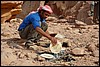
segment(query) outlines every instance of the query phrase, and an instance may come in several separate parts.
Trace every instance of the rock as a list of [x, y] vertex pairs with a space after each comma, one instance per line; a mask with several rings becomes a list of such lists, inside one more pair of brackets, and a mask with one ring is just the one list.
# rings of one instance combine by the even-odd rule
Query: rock
[[64, 46], [68, 47], [72, 46], [71, 43], [72, 42], [68, 39], [62, 39], [63, 44], [61, 45]]
[[81, 21], [75, 20], [75, 24], [80, 26], [83, 25], [81, 26], [87, 25], [85, 23]]
[[2, 44], [3, 46], [8, 44], [6, 43], [8, 42], [2, 42], [1, 46]]
[[78, 14], [77, 15], [77, 20], [81, 21], [85, 23], [87, 23], [86, 19], [89, 17], [88, 12], [90, 9], [90, 4], [89, 3], [85, 3], [84, 6], [80, 7], [82, 8], [80, 9]]
[[16, 22], [19, 23], [21, 23], [23, 20], [19, 18], [14, 18], [16, 19], [12, 19], [11, 18], [10, 23]]
[[25, 56], [25, 54], [24, 53], [20, 53], [19, 56], [19, 58], [24, 58]]
[[18, 57], [21, 53], [22, 52], [17, 52], [16, 54]]
[[[41, 1], [24, 1], [24, 2], [22, 6], [22, 10], [16, 17], [18, 18], [25, 19], [23, 18], [27, 15], [32, 11], [36, 11], [37, 9], [40, 5]], [[41, 5], [42, 7], [42, 4]]]
[[45, 58], [44, 58], [40, 56], [39, 55], [37, 59], [39, 60], [37, 61], [45, 61]]
[[60, 16], [60, 15], [64, 15], [65, 16], [71, 14], [69, 13], [68, 13], [67, 9], [68, 11], [68, 9], [73, 7], [77, 2], [78, 1], [58, 1], [60, 2], [56, 1], [50, 1], [46, 4], [49, 4], [51, 7], [55, 15]]
[[5, 37], [9, 37], [10, 36], [10, 32], [3, 32], [1, 35]]
[[28, 58], [31, 58], [31, 53], [27, 53], [24, 55]]
[[50, 17], [46, 18], [47, 21], [51, 21], [56, 20], [58, 19], [55, 17]]
[[94, 52], [93, 50], [93, 56], [98, 57], [99, 57], [99, 50], [95, 50]]
[[95, 51], [96, 47], [94, 44], [90, 44], [88, 47], [88, 50], [93, 51], [91, 52]]
[[99, 29], [99, 26], [97, 25], [93, 25], [94, 30], [95, 29]]
[[22, 9], [20, 8], [15, 8], [20, 5], [20, 7], [23, 2], [24, 1], [1, 1], [1, 23], [4, 23], [5, 21], [9, 21], [10, 19], [15, 18], [16, 15], [20, 13]]
[[75, 29], [71, 31], [74, 31], [72, 32], [76, 34], [79, 33], [79, 29]]
[[10, 12], [6, 12], [6, 13], [1, 15], [1, 23], [4, 23], [5, 21], [10, 19], [11, 17], [12, 16]]
[[68, 30], [72, 30], [72, 28], [70, 27], [65, 28]]
[[[8, 8], [8, 7], [11, 8], [12, 8], [20, 4], [22, 4], [22, 1], [1, 1], [1, 8]], [[9, 7], [9, 6], [10, 6], [11, 7]]]
[[92, 17], [87, 17], [84, 22], [85, 23], [88, 25], [90, 25], [94, 24], [93, 19]]
[[73, 19], [70, 18], [70, 21], [67, 22], [75, 22], [75, 19], [78, 13], [78, 10], [83, 6], [83, 2], [82, 1], [78, 1], [73, 7], [67, 10], [66, 11], [65, 17], [67, 14], [67, 17], [70, 13], [70, 16], [73, 16]]
[[85, 52], [84, 48], [76, 48], [72, 49], [72, 54], [76, 55], [76, 56], [80, 55], [84, 55], [85, 53]]
[[37, 50], [38, 50], [38, 46], [36, 45], [32, 45], [34, 46], [30, 46], [30, 49]]
[[73, 13], [75, 9], [77, 11], [82, 7], [83, 3], [82, 1], [79, 1], [75, 4], [76, 5], [71, 8], [72, 10]]
[[18, 14], [23, 10], [21, 9], [12, 9], [11, 12], [12, 15], [14, 15]]
[[66, 22], [73, 23], [75, 22], [75, 16], [67, 16], [65, 19], [68, 21]]
[[58, 33], [55, 37], [58, 38], [62, 39], [63, 37], [64, 39], [64, 36]]
[[61, 20], [57, 20], [56, 23], [66, 23], [68, 21], [65, 19], [59, 19]]
[[35, 53], [26, 53], [26, 55], [25, 56], [29, 58], [33, 58], [31, 59], [37, 58], [37, 54]]

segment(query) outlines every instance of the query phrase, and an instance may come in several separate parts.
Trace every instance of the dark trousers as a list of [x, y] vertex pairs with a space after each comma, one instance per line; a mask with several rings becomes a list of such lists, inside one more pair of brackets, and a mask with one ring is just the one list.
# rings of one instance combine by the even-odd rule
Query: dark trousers
[[[38, 40], [43, 36], [41, 35], [34, 29], [32, 24], [31, 24], [29, 25], [24, 29], [20, 31], [19, 32], [20, 37], [23, 39], [27, 39], [27, 42], [34, 42], [34, 40]], [[41, 23], [41, 29], [45, 32], [47, 30], [48, 26], [46, 23]]]

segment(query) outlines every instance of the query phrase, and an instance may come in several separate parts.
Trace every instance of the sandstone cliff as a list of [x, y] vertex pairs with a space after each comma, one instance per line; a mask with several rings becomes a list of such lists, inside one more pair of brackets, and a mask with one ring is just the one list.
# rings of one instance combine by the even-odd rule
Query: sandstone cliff
[[16, 15], [20, 13], [22, 11], [21, 6], [23, 2], [21, 1], [1, 1], [1, 23], [4, 23], [6, 21], [16, 17]]

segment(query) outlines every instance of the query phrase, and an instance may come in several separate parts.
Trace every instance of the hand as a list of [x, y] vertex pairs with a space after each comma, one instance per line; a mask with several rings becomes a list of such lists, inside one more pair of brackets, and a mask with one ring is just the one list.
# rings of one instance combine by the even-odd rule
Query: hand
[[53, 37], [52, 36], [51, 41], [51, 42], [54, 47], [57, 43], [57, 39]]

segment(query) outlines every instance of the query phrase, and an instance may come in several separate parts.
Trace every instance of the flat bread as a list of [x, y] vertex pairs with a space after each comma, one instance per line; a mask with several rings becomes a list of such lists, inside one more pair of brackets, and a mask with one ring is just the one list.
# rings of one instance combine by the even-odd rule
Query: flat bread
[[57, 54], [58, 52], [59, 54], [62, 48], [62, 44], [58, 41], [56, 45], [54, 46], [53, 47], [51, 43], [50, 46], [50, 48], [51, 52]]

